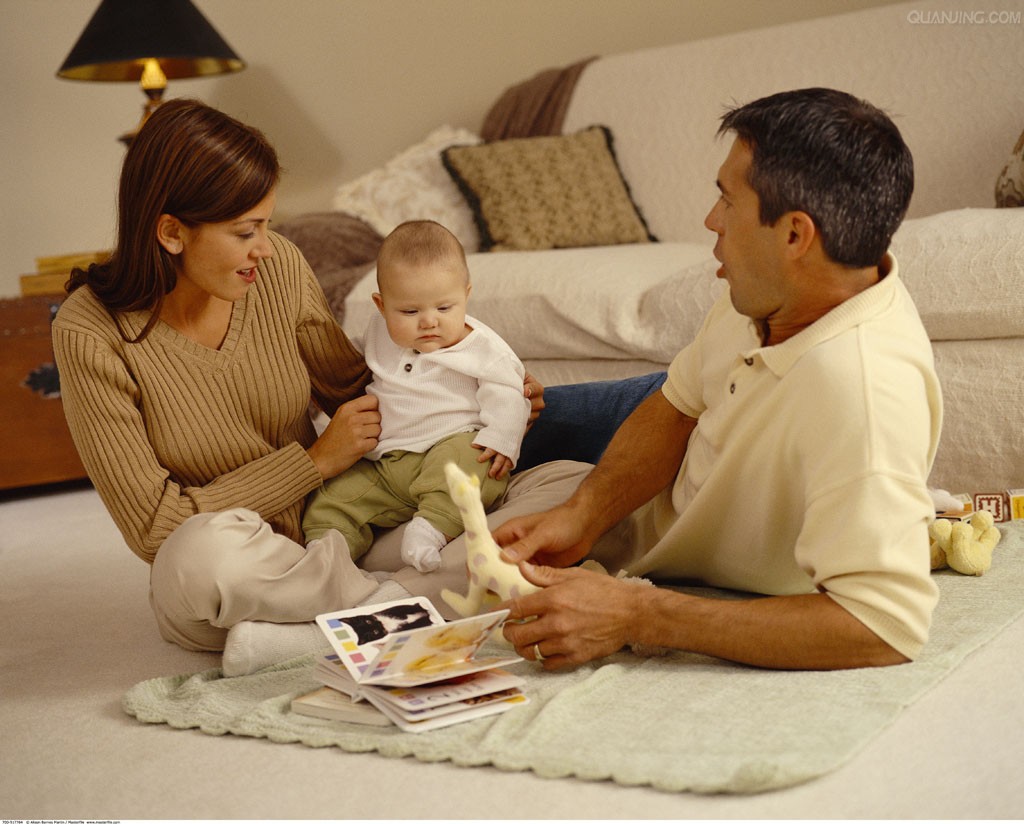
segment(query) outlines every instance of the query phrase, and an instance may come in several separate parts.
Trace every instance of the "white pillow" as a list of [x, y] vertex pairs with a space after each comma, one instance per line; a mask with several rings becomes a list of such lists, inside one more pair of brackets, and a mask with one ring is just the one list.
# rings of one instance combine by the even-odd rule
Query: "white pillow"
[[475, 145], [482, 142], [481, 138], [468, 130], [442, 126], [429, 134], [422, 142], [412, 146], [393, 158], [384, 165], [356, 179], [338, 186], [333, 203], [334, 210], [346, 212], [364, 220], [384, 237], [402, 222], [414, 219], [432, 219], [442, 224], [456, 235], [468, 254], [477, 251], [480, 243], [478, 231], [470, 208], [441, 162], [441, 151], [453, 145]]

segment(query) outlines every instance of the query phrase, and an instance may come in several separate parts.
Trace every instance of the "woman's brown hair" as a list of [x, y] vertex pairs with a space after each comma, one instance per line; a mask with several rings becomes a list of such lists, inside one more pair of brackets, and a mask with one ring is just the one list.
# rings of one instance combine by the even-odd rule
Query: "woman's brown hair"
[[275, 151], [262, 133], [199, 101], [176, 98], [161, 105], [147, 120], [127, 150], [122, 168], [118, 202], [118, 234], [115, 248], [109, 261], [73, 271], [66, 287], [69, 292], [87, 284], [115, 318], [119, 312], [153, 310], [145, 327], [133, 342], [144, 340], [158, 318], [164, 298], [178, 281], [173, 257], [157, 240], [157, 224], [161, 214], [170, 214], [187, 226], [230, 221], [258, 205], [276, 185], [281, 171]]

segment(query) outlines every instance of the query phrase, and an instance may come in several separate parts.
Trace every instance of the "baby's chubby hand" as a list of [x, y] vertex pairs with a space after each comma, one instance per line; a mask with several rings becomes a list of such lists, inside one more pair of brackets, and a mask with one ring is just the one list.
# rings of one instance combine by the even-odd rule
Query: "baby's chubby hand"
[[492, 448], [483, 447], [477, 444], [473, 444], [474, 447], [481, 450], [481, 454], [477, 459], [479, 463], [493, 462], [488, 472], [488, 476], [497, 480], [503, 479], [514, 467], [512, 460], [508, 457], [498, 452]]

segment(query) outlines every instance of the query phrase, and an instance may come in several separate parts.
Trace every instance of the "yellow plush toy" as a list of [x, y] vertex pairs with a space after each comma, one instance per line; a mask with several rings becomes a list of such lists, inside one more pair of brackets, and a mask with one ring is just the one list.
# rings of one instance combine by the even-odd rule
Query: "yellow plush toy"
[[993, 516], [983, 509], [973, 514], [970, 522], [952, 521], [945, 519], [936, 519], [929, 528], [932, 570], [949, 567], [965, 575], [980, 576], [991, 567], [993, 551], [1002, 536], [995, 526]]
[[478, 479], [463, 472], [452, 462], [445, 466], [446, 478], [450, 493], [459, 510], [464, 522], [469, 590], [466, 597], [446, 589], [441, 592], [442, 599], [459, 614], [466, 617], [477, 614], [504, 601], [537, 591], [538, 587], [525, 580], [518, 567], [503, 560], [500, 555], [500, 548], [490, 535], [481, 499]]

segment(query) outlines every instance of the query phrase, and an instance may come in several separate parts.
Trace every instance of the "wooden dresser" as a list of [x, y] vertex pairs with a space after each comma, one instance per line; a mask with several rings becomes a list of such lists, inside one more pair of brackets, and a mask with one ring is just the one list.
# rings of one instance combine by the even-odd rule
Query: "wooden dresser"
[[50, 323], [62, 299], [61, 295], [33, 295], [0, 300], [0, 424], [2, 431], [0, 454], [0, 490], [10, 489], [82, 479], [86, 474], [70, 436], [60, 398], [59, 380], [52, 351]]

